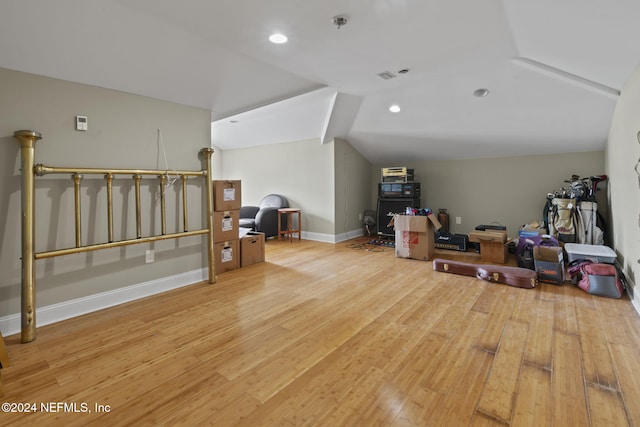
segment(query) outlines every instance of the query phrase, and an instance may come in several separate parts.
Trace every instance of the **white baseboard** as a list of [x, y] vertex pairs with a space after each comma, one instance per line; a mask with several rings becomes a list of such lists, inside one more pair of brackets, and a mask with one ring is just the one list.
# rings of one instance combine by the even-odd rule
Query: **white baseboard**
[[301, 235], [303, 239], [311, 240], [329, 243], [337, 243], [365, 235], [362, 229], [357, 229], [334, 235], [322, 233], [308, 232], [303, 231]]
[[631, 301], [638, 314], [640, 315], [640, 302], [636, 301], [639, 299], [635, 298], [632, 298]]
[[[624, 277], [626, 285], [626, 290], [629, 297], [633, 306], [638, 314], [640, 315], [640, 300], [635, 293], [635, 285], [633, 281], [629, 278], [627, 274], [624, 274]], [[621, 265], [616, 260], [615, 265], [618, 267], [619, 271], [624, 271]]]
[[345, 232], [347, 233], [342, 233], [335, 236], [335, 243], [339, 243], [345, 241], [358, 237], [360, 237], [364, 236], [364, 233], [362, 228], [357, 229]]
[[[43, 307], [37, 309], [36, 318], [37, 327], [43, 326], [131, 301], [204, 281], [208, 279], [208, 273], [205, 268], [170, 276], [88, 296]], [[0, 330], [5, 337], [21, 332], [21, 313], [0, 317]]]
[[627, 288], [627, 293], [628, 293], [632, 303], [637, 313], [640, 315], [640, 298], [638, 298], [638, 296], [635, 292], [636, 287], [634, 283], [629, 279], [627, 275], [625, 275], [626, 282]]
[[322, 233], [308, 232], [303, 231], [301, 235], [302, 239], [317, 241], [329, 243], [334, 243], [335, 238], [334, 235]]

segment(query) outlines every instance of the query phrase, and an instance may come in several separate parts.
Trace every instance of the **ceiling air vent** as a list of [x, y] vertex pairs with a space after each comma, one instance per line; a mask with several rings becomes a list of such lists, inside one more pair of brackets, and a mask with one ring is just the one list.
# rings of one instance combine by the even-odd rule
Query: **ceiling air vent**
[[397, 76], [388, 71], [387, 71], [376, 74], [379, 76], [379, 77], [385, 80], [388, 80], [396, 77]]

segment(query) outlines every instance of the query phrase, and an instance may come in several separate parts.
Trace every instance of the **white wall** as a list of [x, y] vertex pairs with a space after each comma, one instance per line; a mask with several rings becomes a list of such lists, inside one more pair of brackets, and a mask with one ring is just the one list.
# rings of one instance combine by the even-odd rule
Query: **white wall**
[[361, 221], [358, 215], [370, 206], [369, 182], [370, 164], [346, 141], [337, 139], [322, 145], [319, 139], [308, 140], [223, 151], [222, 156], [224, 179], [242, 179], [242, 197], [243, 205], [257, 205], [263, 196], [270, 193], [278, 193], [287, 197], [292, 207], [302, 208], [302, 234], [304, 238], [330, 242], [335, 242], [354, 237], [362, 232]]
[[371, 164], [345, 140], [335, 139], [335, 146], [335, 208], [335, 233], [340, 236], [337, 240], [344, 240], [355, 237], [363, 233], [362, 222], [362, 214], [372, 203], [371, 199], [369, 178], [371, 169]]
[[[617, 104], [610, 130], [608, 144], [606, 150], [606, 171], [609, 176], [610, 188], [610, 205], [612, 214], [613, 244], [617, 254], [617, 259], [628, 277], [637, 284], [640, 277], [640, 178], [633, 168], [640, 159], [640, 145], [637, 135], [640, 130], [640, 68], [638, 68], [624, 86]], [[631, 292], [636, 309], [640, 312], [640, 300], [633, 292], [633, 287]]]
[[[210, 111], [86, 85], [78, 84], [0, 68], [0, 249], [0, 318], [20, 313], [21, 251], [19, 145], [13, 137], [14, 131], [23, 129], [39, 131], [44, 138], [36, 144], [36, 162], [54, 166], [165, 169], [164, 154], [158, 143], [158, 128], [162, 135], [169, 169], [201, 170], [204, 164], [198, 157], [199, 149], [210, 146]], [[36, 261], [37, 307], [48, 306], [204, 268], [207, 264], [203, 238], [199, 236], [178, 240], [173, 240]], [[36, 251], [74, 247], [73, 185], [70, 176], [49, 176], [36, 179]], [[81, 191], [83, 234], [85, 243], [106, 242], [106, 191], [100, 187], [101, 177], [87, 178], [83, 182]], [[118, 178], [114, 184], [114, 210], [115, 240], [135, 237], [135, 204], [131, 178]], [[159, 209], [150, 204], [158, 199], [157, 185], [144, 183], [142, 189], [141, 200], [149, 203], [143, 215], [143, 235], [160, 228]], [[204, 188], [201, 181], [189, 185], [189, 223], [193, 229], [206, 227], [204, 208], [201, 203]], [[168, 232], [174, 232], [181, 222], [172, 209], [181, 197], [172, 187], [167, 193]], [[75, 115], [88, 115], [89, 131], [79, 132], [74, 130]], [[155, 249], [156, 263], [145, 265], [145, 249]], [[127, 221], [119, 220], [121, 212], [127, 214]], [[153, 220], [148, 218], [153, 211]]]
[[222, 159], [223, 155], [223, 150], [213, 144], [211, 147], [214, 151], [212, 158], [212, 180], [218, 180], [223, 179], [223, 163]]
[[258, 205], [263, 196], [272, 193], [280, 194], [288, 198], [291, 207], [301, 208], [303, 235], [320, 235], [319, 240], [330, 239], [335, 233], [335, 213], [334, 190], [335, 185], [334, 156], [334, 142], [321, 144], [319, 139], [275, 144], [232, 150], [223, 150], [222, 155], [223, 179], [238, 179], [242, 181], [242, 205]]

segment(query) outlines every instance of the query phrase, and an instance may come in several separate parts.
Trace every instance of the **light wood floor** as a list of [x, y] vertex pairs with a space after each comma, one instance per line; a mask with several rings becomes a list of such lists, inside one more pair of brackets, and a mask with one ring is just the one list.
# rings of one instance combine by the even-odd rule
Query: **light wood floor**
[[[543, 284], [531, 291], [433, 271], [430, 262], [396, 258], [392, 250], [377, 252], [349, 248], [346, 243], [332, 244], [304, 241], [294, 243], [267, 241], [267, 262], [220, 275], [216, 285], [198, 284], [38, 329], [38, 338], [31, 344], [19, 344], [19, 336], [5, 337], [12, 365], [4, 370], [6, 402], [37, 403], [65, 401], [91, 413], [0, 413], [0, 425], [103, 425], [384, 426], [640, 426], [640, 319], [627, 298], [616, 300], [589, 296], [571, 285], [558, 286]], [[455, 252], [438, 250], [436, 256], [469, 261]], [[109, 412], [96, 412], [95, 405], [108, 406]]]

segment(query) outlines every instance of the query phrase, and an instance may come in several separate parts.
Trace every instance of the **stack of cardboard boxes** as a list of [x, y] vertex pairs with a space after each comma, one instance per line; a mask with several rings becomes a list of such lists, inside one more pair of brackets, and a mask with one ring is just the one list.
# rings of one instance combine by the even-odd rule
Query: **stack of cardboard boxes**
[[214, 261], [217, 273], [222, 273], [239, 268], [239, 212], [241, 205], [241, 183], [238, 179], [234, 181], [224, 180], [213, 181], [214, 197], [214, 211], [213, 215], [214, 233]]
[[241, 180], [213, 180], [214, 196], [214, 211], [213, 215], [214, 237], [214, 261], [217, 273], [222, 273], [230, 271], [265, 260], [264, 253], [265, 238], [263, 233], [249, 232], [240, 239], [239, 216], [241, 204]]

